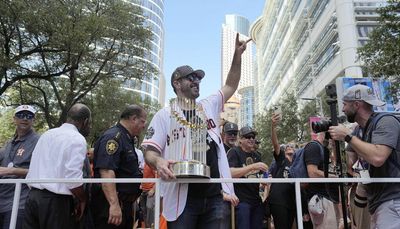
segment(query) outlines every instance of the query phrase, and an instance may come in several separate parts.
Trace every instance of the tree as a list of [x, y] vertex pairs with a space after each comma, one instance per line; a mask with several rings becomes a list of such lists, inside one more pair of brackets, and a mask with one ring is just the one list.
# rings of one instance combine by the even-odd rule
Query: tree
[[12, 137], [15, 132], [15, 128], [12, 121], [13, 119], [14, 110], [13, 109], [9, 109], [1, 113], [0, 114], [0, 148], [5, 145], [6, 142]]
[[[285, 144], [290, 142], [303, 143], [307, 142], [311, 140], [310, 131], [309, 118], [313, 116], [320, 116], [318, 107], [317, 106], [317, 100], [308, 101], [300, 110], [298, 106], [297, 100], [294, 94], [288, 93], [282, 99], [280, 104], [282, 112], [282, 119], [278, 127], [278, 140], [280, 144]], [[256, 116], [255, 128], [258, 132], [257, 138], [261, 141], [260, 150], [258, 151], [262, 152], [262, 160], [267, 163], [271, 162], [273, 158], [272, 151], [273, 149], [271, 141], [271, 120], [273, 113], [273, 109], [269, 110]], [[326, 95], [320, 95], [322, 98], [324, 114], [329, 117], [329, 108], [325, 101], [326, 101], [327, 97]]]
[[358, 49], [359, 58], [364, 62], [366, 72], [373, 77], [378, 78], [383, 77], [390, 80], [392, 83], [392, 91], [395, 95], [400, 86], [400, 13], [400, 1], [389, 0], [387, 6], [378, 9], [380, 16], [378, 26], [371, 32], [368, 43]]
[[[280, 124], [278, 128], [278, 139], [281, 144], [287, 143], [293, 141], [297, 141], [301, 138], [299, 130], [300, 124], [297, 101], [294, 95], [289, 93], [284, 96], [280, 104], [282, 112], [282, 119]], [[271, 118], [273, 113], [272, 109], [262, 114], [257, 116], [256, 119], [255, 128], [258, 132], [257, 138], [261, 141], [260, 150], [262, 153], [262, 158], [264, 162], [270, 163], [272, 159], [272, 150], [273, 150], [271, 142]]]
[[[15, 110], [16, 109], [10, 108], [0, 112], [0, 148], [5, 145], [5, 143], [11, 139], [15, 133], [16, 127], [13, 121], [13, 118]], [[35, 114], [35, 121], [33, 125], [33, 129], [38, 133], [42, 133], [46, 131], [47, 130], [47, 126], [43, 118], [41, 113], [40, 112]]]
[[121, 90], [121, 82], [113, 79], [108, 79], [103, 82], [96, 88], [92, 92], [90, 96], [87, 97], [82, 101], [91, 108], [92, 114], [92, 127], [90, 135], [88, 138], [88, 143], [93, 144], [96, 140], [106, 130], [118, 122], [121, 113], [128, 105], [135, 104], [141, 105], [148, 112], [147, 119], [148, 124], [155, 113], [161, 108], [159, 104], [153, 102], [149, 99], [142, 99], [137, 93], [127, 90]]
[[35, 1], [12, 0], [14, 1], [0, 1], [0, 96], [12, 87], [21, 93], [19, 103], [31, 104], [41, 109], [50, 128], [58, 126], [65, 121], [68, 109], [74, 104], [82, 100], [103, 80], [118, 77], [125, 79], [140, 79], [147, 77], [156, 72], [155, 67], [143, 58], [150, 53], [150, 41], [152, 34], [150, 30], [144, 26], [144, 19], [140, 8], [124, 1], [89, 0]]
[[317, 108], [317, 100], [313, 100], [306, 103], [299, 113], [299, 132], [301, 137], [300, 137], [298, 142], [303, 143], [307, 142], [311, 140], [310, 131], [310, 127], [309, 118], [315, 116], [319, 116], [319, 112]]
[[[157, 103], [153, 102], [148, 98], [142, 99], [137, 93], [127, 90], [121, 90], [121, 81], [111, 79], [107, 79], [100, 83], [95, 89], [91, 91], [90, 95], [84, 98], [81, 102], [88, 105], [92, 112], [92, 125], [91, 132], [87, 139], [89, 145], [92, 145], [103, 132], [118, 122], [121, 113], [128, 105], [135, 104], [141, 105], [148, 112], [147, 117], [147, 123], [149, 123], [153, 116], [162, 107]], [[10, 107], [8, 109], [0, 113], [0, 147], [14, 135], [15, 131], [15, 127], [12, 120], [13, 119], [14, 109]], [[43, 117], [43, 112], [37, 112], [35, 119], [34, 128], [37, 132], [42, 133], [49, 129]], [[19, 96], [19, 92], [13, 91], [11, 97]], [[139, 142], [144, 137], [140, 136]]]
[[255, 129], [258, 133], [257, 138], [261, 143], [258, 151], [261, 152], [261, 157], [262, 161], [268, 164], [270, 164], [273, 158], [272, 152], [271, 135], [271, 125], [272, 109], [260, 114], [258, 114], [255, 119]]

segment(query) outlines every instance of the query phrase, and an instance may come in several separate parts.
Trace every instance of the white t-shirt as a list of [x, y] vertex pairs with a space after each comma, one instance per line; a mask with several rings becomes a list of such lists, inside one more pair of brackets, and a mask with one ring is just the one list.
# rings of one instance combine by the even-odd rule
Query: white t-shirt
[[143, 153], [139, 148], [138, 150], [135, 146], [135, 151], [137, 155], [138, 159], [139, 168], [142, 172], [144, 169], [144, 165], [145, 165]]
[[[76, 127], [72, 124], [64, 123], [61, 127], [52, 129], [42, 134], [37, 143], [32, 155], [29, 171], [26, 177], [27, 180], [38, 179], [66, 178], [77, 179], [82, 179], [83, 174], [82, 170], [87, 150], [87, 144], [85, 138], [81, 135]], [[32, 183], [28, 186], [40, 189], [46, 189], [49, 191], [57, 194], [72, 195], [70, 189], [78, 187], [82, 185], [82, 183]]]
[[[208, 133], [218, 146], [217, 148], [218, 160], [218, 166], [221, 178], [231, 178], [231, 175], [228, 162], [222, 140], [220, 135], [219, 122], [219, 113], [223, 110], [224, 98], [221, 90], [216, 93], [199, 102], [203, 108], [207, 119], [208, 129]], [[150, 145], [158, 149], [162, 153], [162, 157], [169, 158], [167, 143], [169, 137], [168, 134], [170, 131], [170, 108], [168, 107], [162, 109], [155, 114], [149, 126], [145, 139], [142, 143], [142, 146]], [[186, 204], [188, 184], [169, 182], [163, 182], [161, 186], [163, 197], [163, 214], [167, 221], [175, 221], [183, 211]], [[222, 183], [221, 185], [224, 191], [229, 194], [234, 194], [233, 183]]]

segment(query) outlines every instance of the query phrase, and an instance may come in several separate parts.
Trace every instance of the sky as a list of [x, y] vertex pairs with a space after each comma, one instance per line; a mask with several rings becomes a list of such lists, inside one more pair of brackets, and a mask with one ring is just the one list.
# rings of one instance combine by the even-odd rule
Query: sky
[[166, 106], [169, 100], [175, 96], [170, 83], [171, 74], [178, 66], [185, 65], [189, 65], [195, 69], [200, 69], [204, 70], [206, 74], [200, 85], [200, 98], [203, 98], [217, 91], [221, 86], [221, 40], [222, 24], [224, 23], [226, 14], [237, 14], [246, 17], [250, 22], [250, 26], [260, 15], [261, 17], [264, 6], [266, 0], [164, 0], [164, 23], [165, 29], [164, 52], [164, 70], [166, 82]]

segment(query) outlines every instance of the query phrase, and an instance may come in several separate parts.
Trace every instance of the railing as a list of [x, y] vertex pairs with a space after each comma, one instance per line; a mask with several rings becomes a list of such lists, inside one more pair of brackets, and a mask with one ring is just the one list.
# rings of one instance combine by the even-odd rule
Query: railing
[[400, 183], [400, 178], [290, 178], [286, 179], [282, 178], [257, 178], [245, 179], [241, 178], [229, 179], [225, 178], [217, 179], [179, 179], [172, 181], [166, 181], [154, 178], [110, 179], [88, 178], [90, 179], [40, 179], [36, 180], [16, 179], [0, 179], [0, 183], [11, 184], [16, 184], [14, 196], [12, 212], [10, 224], [10, 229], [14, 229], [16, 224], [21, 188], [21, 184], [25, 183], [29, 184], [32, 183], [140, 183], [144, 182], [149, 183], [155, 183], [155, 219], [154, 228], [159, 228], [160, 197], [160, 184], [164, 182], [191, 183], [294, 183], [295, 185], [297, 216], [297, 224], [299, 229], [303, 229], [302, 216], [300, 183], [345, 183], [358, 182], [381, 183]]

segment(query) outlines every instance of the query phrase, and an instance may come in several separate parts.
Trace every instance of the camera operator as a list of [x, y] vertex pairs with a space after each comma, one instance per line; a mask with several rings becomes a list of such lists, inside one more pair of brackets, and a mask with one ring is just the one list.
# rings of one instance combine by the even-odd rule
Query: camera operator
[[[368, 163], [367, 169], [361, 173], [362, 177], [400, 177], [400, 168], [399, 164], [400, 150], [400, 123], [394, 116], [390, 115], [384, 116], [379, 119], [374, 119], [379, 115], [373, 112], [373, 106], [383, 106], [385, 103], [377, 99], [370, 87], [363, 85], [354, 85], [345, 92], [343, 98], [343, 110], [349, 122], [357, 122], [362, 130], [354, 133], [343, 125], [336, 126], [332, 126], [328, 129], [332, 139], [336, 140], [345, 141], [349, 144], [349, 148]], [[367, 186], [368, 207], [371, 214], [371, 228], [400, 228], [400, 218], [399, 214], [400, 204], [400, 184], [396, 183], [374, 183]]]

